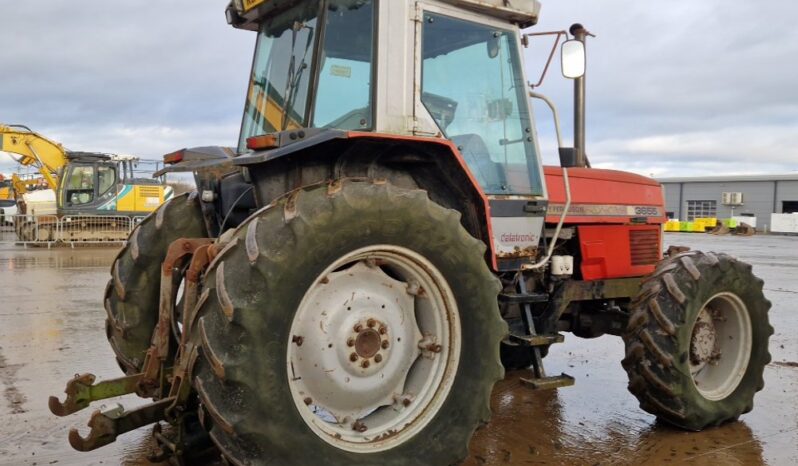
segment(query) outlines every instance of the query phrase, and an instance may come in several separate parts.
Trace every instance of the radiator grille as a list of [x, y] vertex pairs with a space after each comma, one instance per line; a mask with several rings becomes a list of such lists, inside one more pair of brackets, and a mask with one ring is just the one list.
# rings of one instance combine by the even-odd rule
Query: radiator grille
[[630, 238], [631, 265], [636, 266], [656, 264], [659, 260], [659, 245], [660, 241], [659, 234], [659, 230], [650, 229], [652, 230], [630, 230], [629, 234]]

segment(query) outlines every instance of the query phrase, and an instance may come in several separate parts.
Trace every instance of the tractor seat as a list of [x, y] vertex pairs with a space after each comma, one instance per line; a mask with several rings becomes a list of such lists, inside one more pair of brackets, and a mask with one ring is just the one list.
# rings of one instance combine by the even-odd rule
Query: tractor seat
[[483, 139], [478, 134], [463, 134], [449, 138], [458, 148], [472, 173], [486, 192], [503, 192], [506, 185], [506, 179], [504, 169], [502, 165], [493, 161], [490, 157], [490, 153]]

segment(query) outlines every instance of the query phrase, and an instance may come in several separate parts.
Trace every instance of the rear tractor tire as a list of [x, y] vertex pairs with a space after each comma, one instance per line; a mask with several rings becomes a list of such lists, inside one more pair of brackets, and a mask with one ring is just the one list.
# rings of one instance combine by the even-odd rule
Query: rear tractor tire
[[768, 340], [773, 330], [768, 321], [769, 301], [762, 295], [763, 281], [752, 274], [751, 266], [725, 254], [685, 252], [662, 261], [654, 273], [645, 280], [639, 295], [634, 301], [627, 331], [624, 337], [627, 355], [622, 364], [629, 376], [629, 390], [639, 399], [641, 408], [669, 424], [695, 431], [736, 419], [752, 409], [754, 394], [763, 388], [763, 370], [771, 359], [768, 349]]
[[424, 191], [401, 189], [386, 183], [344, 180], [293, 192], [248, 219], [211, 265], [206, 276], [206, 298], [199, 303], [199, 334], [202, 351], [193, 372], [204, 424], [227, 459], [233, 464], [330, 465], [448, 465], [464, 459], [472, 432], [490, 416], [489, 400], [493, 384], [503, 376], [498, 349], [507, 328], [498, 311], [499, 282], [484, 263], [484, 245], [461, 227], [459, 214], [432, 202]]
[[151, 338], [158, 319], [161, 267], [170, 244], [180, 238], [199, 238], [208, 236], [196, 193], [188, 193], [169, 200], [142, 221], [132, 232], [126, 244], [115, 259], [111, 269], [112, 276], [106, 287], [104, 303], [107, 312], [106, 329], [107, 337], [122, 370], [129, 374], [140, 372], [146, 352], [150, 346]]

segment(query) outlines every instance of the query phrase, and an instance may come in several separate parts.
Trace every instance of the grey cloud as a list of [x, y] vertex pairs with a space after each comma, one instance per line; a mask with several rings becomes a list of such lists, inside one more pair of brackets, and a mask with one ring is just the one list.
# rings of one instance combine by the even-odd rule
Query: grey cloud
[[[567, 29], [572, 22], [581, 22], [597, 35], [588, 46], [588, 150], [595, 165], [663, 175], [700, 174], [739, 171], [786, 171], [798, 169], [798, 141], [794, 135], [798, 119], [798, 91], [795, 86], [798, 32], [793, 23], [798, 14], [798, 4], [789, 1], [745, 2], [738, 0], [706, 0], [690, 2], [596, 0], [544, 0], [541, 21], [536, 30]], [[223, 13], [226, 0], [203, 1], [175, 0], [158, 2], [81, 0], [51, 0], [44, 2], [7, 2], [3, 9], [4, 24], [0, 31], [2, 72], [0, 76], [0, 122], [25, 123], [75, 149], [111, 151], [154, 157], [186, 145], [235, 144], [255, 35], [226, 26]], [[540, 91], [552, 96], [559, 105], [568, 139], [572, 121], [570, 83], [559, 77], [555, 65]], [[557, 162], [549, 113], [539, 105], [536, 111], [545, 161]], [[536, 78], [549, 45], [536, 39], [526, 54], [531, 81]]]

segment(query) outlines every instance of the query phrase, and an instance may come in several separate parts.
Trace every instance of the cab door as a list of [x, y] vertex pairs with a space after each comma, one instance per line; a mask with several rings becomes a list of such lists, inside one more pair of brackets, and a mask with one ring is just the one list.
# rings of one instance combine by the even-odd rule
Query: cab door
[[522, 262], [536, 259], [541, 242], [546, 208], [546, 190], [520, 50], [519, 29], [513, 25], [456, 8], [433, 3], [420, 2], [417, 50], [417, 121], [433, 120], [437, 131], [452, 142], [490, 202], [493, 249], [496, 254], [500, 268], [514, 269]]
[[61, 183], [61, 196], [59, 196], [60, 206], [66, 213], [87, 214], [99, 213], [116, 210], [116, 167], [111, 164], [88, 164], [74, 163], [67, 167]]

